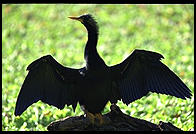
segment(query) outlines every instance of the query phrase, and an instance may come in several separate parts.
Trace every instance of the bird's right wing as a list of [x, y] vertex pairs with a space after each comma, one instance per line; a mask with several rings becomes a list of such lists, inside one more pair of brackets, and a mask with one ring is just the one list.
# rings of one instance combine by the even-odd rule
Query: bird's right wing
[[77, 102], [77, 90], [76, 92], [77, 83], [81, 78], [81, 76], [79, 72], [80, 69], [74, 69], [65, 67], [58, 63], [52, 56], [48, 55], [40, 58], [30, 64], [26, 69], [30, 71], [25, 79], [17, 99], [15, 111], [15, 115], [20, 115], [31, 105], [36, 102], [40, 100], [50, 105], [52, 105], [60, 109], [64, 108], [65, 104], [70, 105], [75, 109]]

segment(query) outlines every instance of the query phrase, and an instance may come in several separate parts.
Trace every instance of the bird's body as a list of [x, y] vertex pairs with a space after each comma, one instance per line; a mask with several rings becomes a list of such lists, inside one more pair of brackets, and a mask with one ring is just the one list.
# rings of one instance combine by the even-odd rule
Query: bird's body
[[[96, 71], [87, 70], [85, 69], [82, 73], [81, 71], [82, 78], [78, 87], [79, 88], [78, 90], [80, 95], [79, 98], [78, 102], [86, 108], [84, 109], [88, 109], [89, 112], [94, 113], [99, 113], [104, 108], [106, 103], [107, 103], [109, 98], [108, 98], [111, 88], [111, 81], [109, 77], [109, 73], [106, 67], [102, 67], [96, 69]], [[104, 91], [104, 95], [103, 93]], [[92, 101], [89, 101], [90, 100]]]
[[58, 108], [63, 109], [65, 105], [72, 105], [75, 111], [76, 104], [79, 102], [80, 105], [84, 107], [84, 111], [94, 114], [99, 114], [104, 108], [107, 102], [116, 103], [117, 101], [122, 99], [124, 103], [128, 104], [146, 95], [150, 92], [160, 93], [174, 96], [183, 99], [191, 97], [191, 92], [185, 84], [181, 81], [179, 77], [160, 61], [163, 57], [161, 54], [154, 52], [142, 50], [134, 50], [131, 55], [119, 64], [112, 66], [107, 66], [103, 60], [99, 55], [96, 48], [98, 39], [98, 27], [96, 22], [91, 15], [88, 14], [77, 17], [70, 17], [71, 19], [78, 20], [85, 26], [88, 32], [88, 40], [85, 47], [84, 58], [86, 62], [86, 66], [79, 69], [68, 68], [61, 65], [50, 55], [44, 56], [30, 64], [26, 69], [30, 71], [23, 84], [16, 103], [15, 115], [20, 115], [32, 104], [40, 100], [50, 105], [56, 106]]

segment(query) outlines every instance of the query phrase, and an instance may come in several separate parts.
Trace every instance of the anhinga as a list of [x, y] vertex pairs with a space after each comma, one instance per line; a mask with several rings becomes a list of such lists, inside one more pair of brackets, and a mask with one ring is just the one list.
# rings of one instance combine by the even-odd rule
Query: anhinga
[[115, 104], [118, 100], [122, 100], [126, 105], [146, 95], [150, 92], [160, 93], [173, 96], [184, 99], [191, 98], [191, 92], [187, 86], [182, 81], [179, 77], [160, 61], [163, 57], [161, 54], [154, 52], [142, 50], [134, 50], [122, 63], [112, 66], [107, 66], [103, 60], [99, 55], [96, 48], [98, 39], [98, 26], [93, 17], [89, 13], [78, 17], [68, 17], [71, 19], [80, 21], [86, 28], [88, 32], [88, 40], [85, 47], [84, 58], [86, 62], [86, 66], [80, 69], [76, 69], [65, 67], [58, 63], [51, 55], [47, 55], [40, 58], [31, 63], [27, 68], [29, 72], [25, 79], [19, 94], [16, 104], [15, 115], [20, 115], [32, 104], [40, 100], [50, 105], [52, 105], [60, 109], [63, 109], [65, 105], [72, 105], [74, 112], [78, 101], [88, 118], [89, 117], [93, 121], [96, 117], [100, 119], [101, 123], [101, 112], [108, 101]]

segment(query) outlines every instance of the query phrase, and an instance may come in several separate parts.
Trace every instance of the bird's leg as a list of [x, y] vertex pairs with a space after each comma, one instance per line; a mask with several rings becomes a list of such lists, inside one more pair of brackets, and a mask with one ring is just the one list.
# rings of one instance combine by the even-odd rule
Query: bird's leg
[[87, 119], [89, 120], [92, 125], [96, 125], [100, 126], [106, 123], [105, 122], [105, 121], [101, 113], [97, 113], [95, 114], [88, 112], [89, 111], [84, 108], [86, 107], [82, 105], [81, 107], [85, 114]]
[[99, 125], [103, 125], [104, 124], [104, 120], [102, 114], [100, 113], [96, 113], [95, 116], [99, 121]]
[[95, 116], [91, 113], [87, 111], [85, 112], [87, 119], [89, 119], [92, 124], [94, 125], [95, 123]]
[[100, 126], [104, 124], [104, 120], [102, 115], [100, 114], [102, 113], [91, 114], [93, 113], [87, 112], [86, 111], [86, 116], [90, 121], [93, 125], [96, 125]]
[[81, 109], [83, 110], [85, 114], [87, 119], [90, 120], [91, 124], [93, 124], [94, 126], [95, 122], [95, 116], [91, 113], [86, 110], [84, 105], [81, 105]]

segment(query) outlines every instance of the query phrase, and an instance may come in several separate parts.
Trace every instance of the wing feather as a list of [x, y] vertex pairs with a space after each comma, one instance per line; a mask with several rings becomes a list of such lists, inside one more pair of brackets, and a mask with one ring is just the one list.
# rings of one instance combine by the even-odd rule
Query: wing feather
[[31, 105], [36, 102], [40, 100], [45, 103], [52, 105], [60, 109], [64, 108], [65, 104], [70, 105], [72, 105], [74, 109], [75, 109], [77, 102], [77, 96], [76, 98], [77, 92], [77, 86], [76, 81], [74, 84], [73, 80], [75, 81], [79, 80], [80, 75], [79, 73], [79, 69], [73, 69], [64, 67], [57, 62], [52, 56], [48, 55], [43, 57], [42, 57], [35, 61], [30, 64], [27, 68], [27, 70], [29, 70], [27, 77], [25, 79], [17, 99], [15, 113], [15, 115], [20, 115]]
[[173, 96], [184, 99], [189, 98], [191, 97], [191, 93], [190, 89], [186, 86], [178, 76], [165, 65], [160, 61], [163, 56], [157, 53], [149, 51], [141, 50], [135, 50], [130, 56], [121, 63], [117, 65], [110, 67], [111, 72], [113, 75], [113, 81], [117, 83], [118, 87], [114, 90], [119, 90], [120, 94], [120, 98], [127, 104], [128, 104], [144, 96], [149, 92], [154, 92]]

